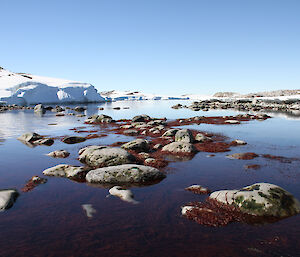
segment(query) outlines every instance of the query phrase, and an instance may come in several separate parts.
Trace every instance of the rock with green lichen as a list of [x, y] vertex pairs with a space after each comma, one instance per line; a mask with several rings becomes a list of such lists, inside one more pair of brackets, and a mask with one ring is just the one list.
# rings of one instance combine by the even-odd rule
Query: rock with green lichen
[[79, 151], [79, 159], [81, 162], [86, 164], [91, 167], [102, 167], [118, 165], [125, 164], [134, 163], [135, 161], [135, 157], [129, 153], [124, 149], [116, 147], [93, 146], [89, 146], [89, 147], [84, 148]]
[[183, 130], [178, 130], [175, 135], [175, 141], [178, 142], [192, 143], [194, 142], [194, 138], [190, 130], [186, 129], [181, 129]]
[[179, 129], [170, 129], [166, 131], [162, 136], [163, 137], [170, 137], [174, 136]]
[[146, 183], [158, 180], [165, 178], [165, 175], [157, 169], [152, 167], [140, 165], [130, 164], [124, 164], [120, 165], [95, 169], [88, 172], [86, 176], [86, 180], [91, 183], [100, 183], [117, 184], [140, 183]]
[[190, 154], [196, 152], [196, 150], [193, 145], [194, 144], [183, 142], [172, 142], [172, 143], [165, 145], [162, 149], [163, 152], [177, 153]]
[[245, 187], [239, 190], [225, 190], [213, 192], [209, 197], [225, 204], [234, 205], [239, 208], [242, 212], [253, 215], [258, 216], [271, 216], [275, 217], [282, 218], [294, 215], [300, 213], [300, 204], [296, 198], [291, 194], [279, 186], [267, 183], [257, 183], [250, 186]]
[[147, 140], [141, 139], [137, 139], [132, 141], [131, 141], [122, 145], [121, 147], [124, 149], [130, 150], [147, 152], [149, 149], [149, 144]]

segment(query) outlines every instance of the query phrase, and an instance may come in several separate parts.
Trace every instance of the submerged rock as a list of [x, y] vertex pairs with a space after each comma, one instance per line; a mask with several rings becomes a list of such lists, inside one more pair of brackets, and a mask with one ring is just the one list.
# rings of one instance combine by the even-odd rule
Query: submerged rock
[[163, 152], [177, 153], [181, 153], [190, 154], [196, 152], [196, 150], [193, 144], [184, 142], [172, 142], [172, 143], [165, 145], [162, 149]]
[[165, 178], [165, 175], [157, 169], [152, 167], [140, 165], [130, 164], [125, 164], [123, 165], [114, 166], [108, 167], [95, 169], [88, 172], [86, 176], [86, 181], [93, 183], [101, 183], [118, 184], [123, 183], [121, 184], [134, 183], [144, 183], [151, 182]]
[[73, 144], [80, 143], [86, 141], [86, 138], [77, 136], [70, 136], [63, 138], [62, 141], [63, 142], [67, 144]]
[[90, 204], [84, 204], [82, 205], [81, 205], [86, 214], [86, 215], [88, 218], [92, 218], [94, 213], [98, 212], [93, 208], [94, 207]]
[[122, 145], [121, 147], [128, 150], [140, 151], [147, 152], [149, 149], [149, 144], [147, 140], [141, 139], [137, 139], [132, 141], [131, 141]]
[[237, 153], [225, 156], [228, 158], [231, 159], [248, 160], [253, 159], [257, 157], [258, 157], [258, 155], [254, 153], [250, 152], [245, 152], [247, 153]]
[[109, 192], [111, 195], [119, 197], [123, 201], [131, 203], [136, 204], [139, 202], [135, 200], [134, 201], [134, 196], [131, 190], [125, 189], [124, 189], [120, 186], [113, 186], [109, 191]]
[[257, 216], [272, 216], [282, 218], [294, 215], [300, 213], [300, 205], [297, 199], [291, 194], [279, 186], [267, 183], [257, 183], [250, 186], [245, 187], [239, 190], [225, 190], [213, 192], [209, 197], [210, 199], [214, 199], [219, 202], [230, 205], [233, 205], [237, 207], [244, 213]]
[[47, 169], [43, 171], [43, 174], [47, 176], [54, 176], [71, 178], [75, 179], [79, 179], [84, 177], [87, 171], [84, 167], [74, 166], [69, 165], [65, 164], [60, 164], [53, 167]]
[[14, 189], [4, 189], [0, 190], [0, 212], [5, 210], [11, 208], [19, 195], [18, 191]]
[[47, 179], [39, 177], [40, 176], [34, 176], [28, 181], [27, 181], [26, 185], [21, 189], [23, 193], [24, 192], [28, 192], [32, 190], [37, 186], [41, 184], [45, 184], [47, 181]]
[[185, 190], [190, 191], [196, 194], [209, 194], [210, 192], [210, 190], [209, 189], [204, 187], [200, 185], [192, 185], [186, 188], [185, 189]]
[[70, 154], [68, 151], [64, 150], [57, 150], [52, 152], [51, 152], [47, 154], [48, 156], [56, 158], [67, 158]]
[[122, 148], [112, 147], [95, 146], [92, 146], [81, 149], [79, 152], [79, 160], [84, 163], [91, 167], [99, 167], [112, 166], [116, 165], [132, 163], [135, 161], [135, 157]]
[[186, 129], [182, 129], [182, 130], [177, 131], [175, 135], [175, 141], [178, 142], [193, 143], [194, 139], [194, 138], [190, 130]]

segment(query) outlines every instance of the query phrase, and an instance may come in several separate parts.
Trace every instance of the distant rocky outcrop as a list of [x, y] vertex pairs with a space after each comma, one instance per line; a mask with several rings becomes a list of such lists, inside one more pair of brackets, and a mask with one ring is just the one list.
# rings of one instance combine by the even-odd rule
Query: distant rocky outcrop
[[239, 93], [233, 92], [218, 92], [214, 94], [213, 97], [239, 97], [240, 95]]

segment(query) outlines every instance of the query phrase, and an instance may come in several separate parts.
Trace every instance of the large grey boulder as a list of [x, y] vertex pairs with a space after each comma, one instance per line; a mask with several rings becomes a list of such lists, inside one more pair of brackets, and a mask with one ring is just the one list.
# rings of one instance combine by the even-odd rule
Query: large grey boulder
[[34, 113], [40, 114], [44, 114], [46, 111], [46, 110], [42, 104], [37, 104], [34, 108]]
[[192, 143], [194, 142], [194, 138], [190, 130], [186, 129], [182, 129], [182, 130], [177, 131], [175, 135], [175, 141], [178, 142]]
[[103, 115], [96, 115], [90, 116], [86, 121], [85, 119], [85, 123], [93, 124], [96, 123], [109, 123], [113, 122], [113, 121], [112, 117], [111, 117], [107, 115], [101, 114]]
[[196, 152], [196, 150], [194, 146], [190, 143], [182, 142], [172, 142], [172, 143], [165, 145], [162, 149], [163, 152], [178, 153], [182, 153], [189, 154], [195, 152]]
[[5, 210], [8, 209], [13, 206], [14, 203], [19, 195], [18, 191], [14, 189], [2, 189], [4, 190], [0, 190], [0, 212]]
[[149, 150], [149, 144], [147, 140], [141, 139], [138, 139], [131, 141], [122, 145], [121, 147], [124, 149], [129, 150], [139, 151], [146, 152]]
[[89, 146], [91, 147], [82, 148], [79, 152], [79, 160], [84, 163], [91, 167], [102, 167], [118, 165], [132, 163], [135, 161], [135, 157], [122, 148], [114, 147]]
[[139, 183], [145, 183], [158, 180], [165, 178], [165, 175], [157, 169], [152, 167], [140, 165], [132, 164], [125, 164], [116, 166], [101, 168], [89, 171], [86, 176], [86, 180], [91, 183], [106, 183], [113, 184], [118, 183], [116, 184]]
[[291, 216], [300, 213], [300, 205], [297, 199], [291, 194], [279, 186], [267, 183], [257, 183], [238, 190], [225, 190], [213, 192], [208, 198], [213, 199], [225, 204], [234, 205], [239, 208], [242, 212], [253, 215], [258, 216], [272, 216], [280, 218]]
[[47, 169], [43, 171], [43, 174], [47, 176], [54, 176], [70, 178], [77, 179], [84, 177], [86, 173], [86, 169], [83, 167], [67, 165], [68, 164], [60, 164], [53, 167]]

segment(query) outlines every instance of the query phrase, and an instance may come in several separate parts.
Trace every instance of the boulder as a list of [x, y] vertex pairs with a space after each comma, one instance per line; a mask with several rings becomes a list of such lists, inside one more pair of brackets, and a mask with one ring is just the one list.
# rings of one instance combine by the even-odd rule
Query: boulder
[[86, 176], [86, 180], [91, 183], [103, 183], [116, 184], [139, 183], [145, 183], [154, 181], [159, 180], [165, 178], [165, 175], [157, 169], [152, 167], [140, 165], [132, 164], [124, 164], [110, 167], [100, 168], [93, 170], [89, 171]]
[[113, 121], [112, 117], [111, 117], [107, 115], [101, 114], [103, 115], [96, 115], [90, 116], [86, 121], [85, 119], [85, 123], [91, 124], [98, 123], [109, 123], [113, 122]]
[[137, 130], [133, 129], [127, 129], [129, 130], [125, 130], [124, 129], [123, 134], [130, 136], [134, 136], [139, 134], [139, 132]]
[[47, 169], [43, 171], [43, 174], [47, 176], [53, 176], [64, 177], [68, 178], [79, 179], [84, 177], [86, 173], [86, 169], [83, 167], [67, 165], [68, 164], [60, 164], [53, 167]]
[[172, 143], [165, 145], [162, 149], [162, 151], [166, 152], [175, 153], [183, 153], [190, 154], [194, 152], [196, 152], [196, 150], [192, 144], [191, 143], [181, 142], [172, 142]]
[[118, 165], [131, 163], [135, 162], [135, 157], [122, 148], [114, 147], [89, 146], [91, 147], [82, 148], [79, 152], [79, 160], [84, 163], [91, 167], [102, 167]]
[[32, 143], [37, 140], [42, 139], [42, 136], [34, 132], [28, 132], [24, 134], [17, 138], [18, 140], [26, 142]]
[[76, 106], [74, 109], [74, 111], [79, 112], [83, 112], [87, 109], [84, 107], [80, 106]]
[[56, 158], [67, 158], [70, 154], [68, 151], [64, 150], [57, 150], [52, 152], [51, 152], [47, 154], [48, 156]]
[[162, 136], [163, 137], [170, 137], [175, 136], [176, 132], [180, 129], [170, 129], [166, 131]]
[[212, 141], [212, 139], [206, 136], [201, 133], [198, 133], [195, 137], [195, 141], [202, 143], [204, 143], [202, 142]]
[[192, 134], [190, 130], [186, 129], [181, 129], [183, 130], [178, 130], [175, 135], [175, 141], [178, 142], [193, 143], [194, 139]]
[[257, 183], [238, 190], [225, 190], [213, 192], [209, 197], [210, 199], [214, 199], [222, 203], [236, 206], [244, 213], [257, 216], [273, 216], [278, 218], [282, 218], [294, 215], [300, 213], [300, 204], [296, 198], [291, 194], [279, 186], [267, 183]]
[[232, 143], [238, 145], [246, 145], [247, 143], [246, 142], [242, 140], [236, 139], [237, 140], [233, 140]]
[[131, 141], [122, 145], [121, 147], [124, 149], [128, 150], [132, 150], [141, 152], [141, 151], [145, 152], [149, 151], [149, 144], [147, 140], [141, 139], [138, 139]]
[[132, 118], [132, 122], [143, 122], [151, 120], [151, 117], [147, 116], [149, 115], [142, 114], [144, 115], [139, 115]]
[[56, 106], [56, 107], [51, 109], [51, 112], [55, 112], [59, 113], [65, 111], [65, 109], [60, 106]]
[[40, 114], [44, 114], [46, 111], [46, 110], [42, 104], [37, 104], [34, 108], [34, 113]]
[[5, 210], [11, 208], [19, 195], [18, 191], [14, 189], [4, 189], [0, 190], [0, 212]]
[[44, 145], [51, 146], [54, 142], [54, 140], [50, 138], [43, 138], [38, 140], [37, 140], [33, 142], [35, 145]]
[[62, 142], [63, 142], [67, 144], [74, 144], [78, 143], [83, 142], [87, 139], [86, 138], [77, 136], [69, 136], [64, 138], [63, 137]]

